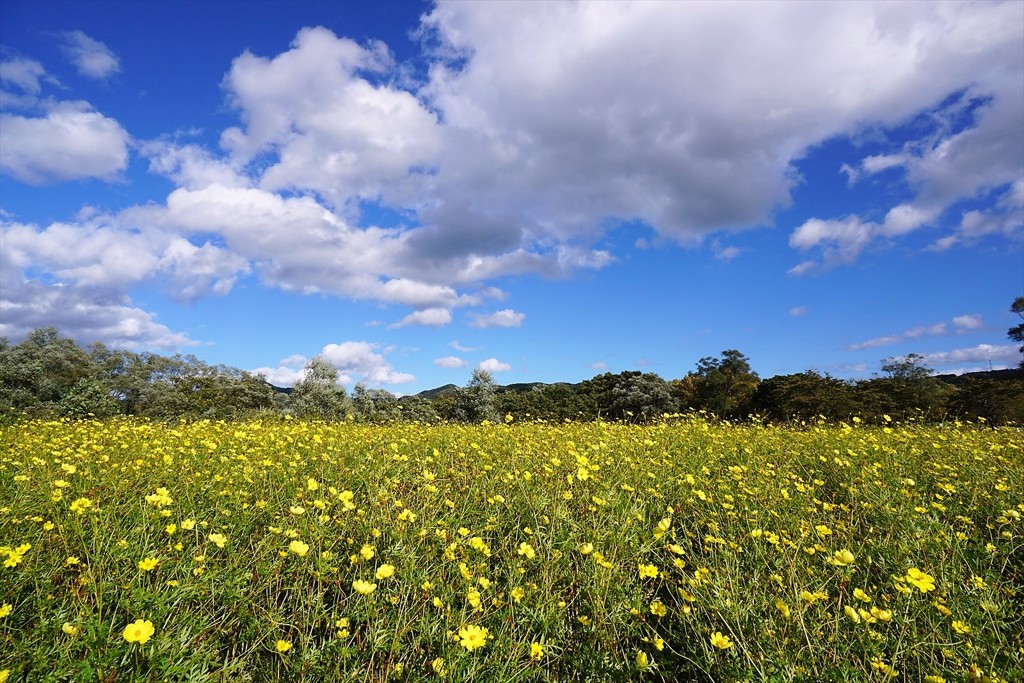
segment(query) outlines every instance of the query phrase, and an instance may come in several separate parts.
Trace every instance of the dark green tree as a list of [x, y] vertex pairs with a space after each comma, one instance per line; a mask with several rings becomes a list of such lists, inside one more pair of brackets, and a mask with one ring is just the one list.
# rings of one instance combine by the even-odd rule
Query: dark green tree
[[688, 374], [693, 386], [695, 404], [689, 407], [706, 410], [721, 418], [741, 418], [747, 416], [752, 409], [752, 398], [760, 380], [750, 367], [748, 358], [736, 349], [722, 351], [721, 358], [705, 357], [698, 361], [696, 372]]
[[[1007, 335], [1012, 340], [1021, 343], [1020, 352], [1024, 355], [1024, 322], [1023, 322], [1009, 329]], [[1009, 310], [1024, 319], [1024, 295], [1015, 299]], [[1020, 367], [1024, 370], [1024, 358], [1020, 363]]]

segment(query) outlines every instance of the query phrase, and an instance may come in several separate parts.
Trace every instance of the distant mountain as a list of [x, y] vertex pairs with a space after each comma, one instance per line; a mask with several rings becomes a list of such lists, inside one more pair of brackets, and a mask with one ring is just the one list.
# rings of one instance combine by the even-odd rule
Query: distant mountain
[[456, 392], [459, 388], [457, 385], [449, 383], [439, 387], [423, 391], [414, 395], [417, 397], [432, 400], [445, 394]]

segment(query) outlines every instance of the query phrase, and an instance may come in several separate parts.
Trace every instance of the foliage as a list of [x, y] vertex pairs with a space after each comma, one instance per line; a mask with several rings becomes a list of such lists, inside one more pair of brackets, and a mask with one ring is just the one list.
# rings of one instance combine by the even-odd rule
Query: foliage
[[290, 409], [297, 417], [331, 420], [344, 419], [348, 413], [350, 401], [345, 388], [339, 384], [339, 374], [337, 368], [322, 356], [316, 356], [308, 361], [304, 369], [303, 377], [297, 381], [291, 394]]
[[[1011, 340], [1023, 343], [1019, 350], [1024, 354], [1024, 321], [1008, 330], [1008, 336]], [[1024, 320], [1024, 295], [1014, 300], [1010, 310], [1019, 316]], [[1020, 364], [1020, 368], [1024, 369], [1024, 359]]]
[[857, 681], [1024, 680], [1024, 561], [1020, 552], [1024, 503], [1023, 439], [1018, 430], [961, 425], [811, 423], [800, 429], [754, 424], [743, 426], [678, 417], [641, 426], [609, 423], [453, 425], [326, 423], [277, 418], [254, 422], [30, 421], [0, 428], [0, 670], [16, 681], [212, 680], [287, 681]]
[[723, 351], [721, 358], [705, 357], [698, 360], [696, 372], [689, 375], [693, 389], [693, 402], [689, 407], [710, 412], [721, 417], [736, 418], [746, 417], [752, 409], [752, 399], [759, 382], [758, 375], [751, 370], [748, 358], [738, 351], [732, 349]]

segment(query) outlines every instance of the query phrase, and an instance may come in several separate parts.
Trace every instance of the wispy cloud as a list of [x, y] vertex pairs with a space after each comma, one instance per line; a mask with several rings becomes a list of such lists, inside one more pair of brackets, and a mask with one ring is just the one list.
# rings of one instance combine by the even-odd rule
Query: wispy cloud
[[121, 70], [120, 60], [108, 46], [78, 30], [61, 33], [63, 43], [62, 50], [82, 75], [95, 79], [105, 79]]

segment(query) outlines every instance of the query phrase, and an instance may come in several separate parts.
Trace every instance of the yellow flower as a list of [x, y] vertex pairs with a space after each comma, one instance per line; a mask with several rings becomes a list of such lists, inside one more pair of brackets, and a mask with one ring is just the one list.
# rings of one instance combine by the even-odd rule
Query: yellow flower
[[638, 564], [638, 573], [640, 578], [656, 578], [658, 575], [658, 568], [652, 564]]
[[953, 621], [952, 624], [953, 629], [958, 633], [964, 635], [970, 635], [972, 632], [971, 626], [963, 621]]
[[4, 618], [8, 616], [13, 610], [13, 606], [9, 603], [4, 603], [0, 608], [0, 618]]
[[837, 552], [827, 561], [831, 564], [838, 566], [846, 566], [850, 565], [854, 562], [855, 558], [854, 554], [849, 549], [843, 549]]
[[296, 506], [289, 506], [289, 512], [294, 515], [299, 516], [305, 514], [305, 508], [301, 506], [296, 505]]
[[654, 532], [654, 538], [658, 539], [667, 533], [671, 526], [672, 520], [671, 518], [663, 518], [658, 523]]
[[481, 599], [481, 594], [476, 590], [472, 590], [467, 593], [466, 599], [468, 603], [476, 610], [480, 609]]
[[926, 675], [924, 678], [924, 683], [947, 683], [945, 678], [939, 675]]
[[146, 558], [138, 562], [138, 567], [140, 571], [146, 572], [150, 571], [154, 569], [158, 566], [159, 561], [154, 558]]
[[364, 544], [360, 550], [360, 554], [364, 560], [368, 560], [372, 559], [375, 555], [375, 550], [374, 546], [368, 544]]
[[370, 595], [376, 588], [376, 584], [359, 579], [353, 581], [353, 589], [358, 593], [362, 595]]
[[724, 650], [732, 647], [733, 643], [729, 637], [724, 635], [720, 632], [714, 632], [710, 639], [711, 644], [716, 648]]
[[935, 582], [933, 577], [915, 567], [911, 567], [906, 574], [906, 581], [919, 589], [921, 593], [926, 593], [935, 589]]
[[523, 542], [519, 545], [517, 553], [529, 559], [534, 559], [535, 555], [535, 550], [528, 542]]
[[533, 642], [530, 646], [530, 654], [531, 660], [536, 661], [540, 660], [545, 654], [542, 644], [538, 642]]
[[892, 618], [892, 614], [891, 610], [883, 609], [878, 608], [873, 606], [870, 611], [871, 616], [872, 616], [879, 621], [884, 622], [889, 622]]
[[871, 602], [871, 597], [865, 593], [862, 589], [856, 588], [853, 593], [853, 597], [860, 601], [865, 602]]
[[71, 511], [77, 514], [84, 514], [85, 510], [92, 506], [92, 502], [89, 498], [81, 497], [72, 502], [70, 506]]
[[775, 604], [776, 609], [781, 613], [783, 617], [789, 619], [791, 612], [789, 607], [782, 599], [778, 599]]
[[382, 580], [390, 578], [394, 576], [395, 572], [395, 566], [388, 564], [384, 564], [379, 567], [375, 572], [375, 576], [378, 580]]
[[636, 663], [638, 668], [642, 671], [649, 671], [651, 667], [648, 656], [646, 652], [638, 649], [636, 657]]
[[68, 556], [64, 562], [65, 566], [70, 566], [79, 564], [80, 562], [79, 558], [75, 556]]
[[210, 542], [215, 544], [219, 548], [223, 548], [227, 541], [227, 537], [221, 534], [217, 533], [213, 533], [208, 536]]
[[861, 618], [856, 609], [849, 605], [845, 605], [844, 608], [844, 612], [848, 618], [849, 618], [855, 623], [860, 623]]
[[64, 622], [62, 626], [62, 630], [66, 635], [70, 636], [74, 636], [78, 634], [80, 629], [68, 622]]
[[517, 586], [512, 590], [510, 594], [513, 599], [516, 603], [519, 603], [525, 595], [525, 592], [523, 588]]
[[188, 531], [194, 530], [196, 523], [195, 519], [185, 519], [181, 524], [181, 528]]
[[593, 552], [594, 548], [593, 544], [589, 543], [585, 543], [579, 548], [580, 553], [584, 555], [588, 555]]
[[485, 646], [488, 635], [488, 629], [473, 625], [466, 625], [460, 629], [458, 635], [460, 640], [460, 644], [469, 651], [480, 648]]
[[661, 617], [665, 616], [667, 613], [667, 608], [660, 600], [656, 600], [651, 603], [649, 608], [651, 613], [656, 616]]
[[275, 643], [275, 650], [279, 653], [284, 653], [291, 649], [292, 645], [289, 641], [279, 639]]
[[132, 643], [144, 644], [150, 639], [155, 632], [153, 624], [148, 620], [139, 619], [125, 627], [123, 633], [123, 637], [127, 642]]
[[0, 670], [0, 683], [7, 683], [10, 673], [10, 669]]
[[299, 540], [294, 540], [289, 543], [288, 548], [290, 552], [300, 557], [305, 556], [309, 550], [309, 546], [305, 543]]

